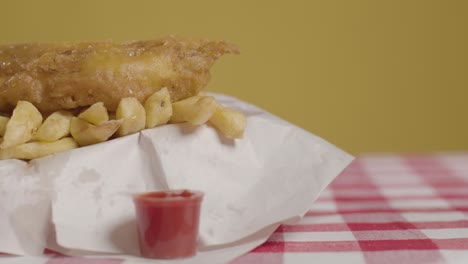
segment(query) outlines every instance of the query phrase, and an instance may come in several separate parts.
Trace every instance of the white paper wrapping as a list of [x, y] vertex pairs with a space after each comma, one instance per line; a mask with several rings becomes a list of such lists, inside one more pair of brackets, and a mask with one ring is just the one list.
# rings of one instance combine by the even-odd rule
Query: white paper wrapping
[[254, 106], [228, 96], [215, 95], [222, 104], [246, 113], [248, 123], [244, 139], [232, 141], [222, 137], [210, 126], [193, 127], [187, 124], [167, 125], [103, 143], [58, 154], [35, 160], [29, 163], [13, 160], [0, 161], [0, 252], [23, 255], [41, 254], [45, 245], [66, 254], [77, 255], [92, 253], [138, 255], [138, 245], [134, 220], [135, 214], [131, 194], [162, 189], [196, 189], [204, 192], [200, 224], [200, 254], [189, 262], [197, 263], [218, 256], [218, 260], [228, 260], [247, 252], [264, 241], [279, 224], [287, 220], [297, 219], [307, 211], [320, 193], [352, 160], [351, 156], [320, 138]]

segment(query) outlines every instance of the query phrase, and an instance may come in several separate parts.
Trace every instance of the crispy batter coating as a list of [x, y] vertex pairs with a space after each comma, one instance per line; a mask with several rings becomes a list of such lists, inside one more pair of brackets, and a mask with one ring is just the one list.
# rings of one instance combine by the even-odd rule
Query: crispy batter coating
[[64, 109], [74, 109], [91, 105], [96, 102], [103, 102], [109, 110], [114, 111], [122, 97], [135, 97], [142, 102], [154, 92], [166, 86], [169, 90], [173, 101], [177, 101], [197, 94], [209, 82], [210, 76], [209, 71], [216, 59], [227, 53], [240, 53], [235, 45], [222, 41], [215, 41], [167, 37], [162, 39], [149, 41], [135, 41], [123, 43], [105, 42], [59, 43], [44, 43], [0, 46], [0, 111], [5, 112], [11, 111], [19, 99], [31, 102], [43, 113]]

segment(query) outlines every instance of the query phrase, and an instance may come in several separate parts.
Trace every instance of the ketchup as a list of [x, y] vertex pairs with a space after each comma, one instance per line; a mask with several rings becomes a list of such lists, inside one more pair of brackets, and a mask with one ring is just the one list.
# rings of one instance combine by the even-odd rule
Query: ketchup
[[133, 200], [135, 204], [140, 248], [141, 253], [143, 257], [164, 259], [190, 257], [196, 255], [201, 200], [203, 196], [203, 192], [187, 190], [165, 190], [167, 191], [150, 192], [135, 195]]

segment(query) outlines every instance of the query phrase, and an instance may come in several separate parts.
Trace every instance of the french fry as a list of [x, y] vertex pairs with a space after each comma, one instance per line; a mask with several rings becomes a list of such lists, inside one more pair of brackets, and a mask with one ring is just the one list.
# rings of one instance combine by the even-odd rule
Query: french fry
[[109, 119], [109, 117], [108, 112], [106, 108], [103, 103], [104, 102], [99, 102], [92, 105], [87, 109], [78, 115], [78, 117], [82, 119], [87, 121], [92, 124], [97, 125], [102, 122], [110, 120]]
[[0, 149], [0, 159], [22, 159], [29, 160], [42, 157], [56, 153], [62, 152], [73, 149], [78, 147], [78, 144], [71, 137], [67, 137], [53, 142], [34, 142], [26, 143], [18, 145], [8, 148], [4, 149]]
[[70, 125], [73, 114], [69, 112], [65, 111], [58, 111], [53, 113], [48, 117], [47, 117], [43, 123], [39, 128], [37, 132], [33, 138], [34, 140], [50, 142], [58, 140], [69, 135], [70, 133]]
[[33, 135], [41, 124], [43, 119], [41, 114], [34, 105], [26, 101], [18, 101], [16, 106], [10, 119], [7, 124], [4, 136], [3, 141], [0, 145], [0, 148], [3, 149], [9, 148], [26, 142], [32, 139]]
[[159, 125], [166, 124], [169, 120], [172, 115], [172, 105], [169, 92], [167, 88], [163, 88], [156, 92], [148, 98], [145, 102], [144, 106], [146, 114], [146, 128], [152, 128]]
[[80, 146], [85, 146], [100, 143], [105, 141], [113, 135], [118, 129], [122, 122], [121, 120], [115, 120], [103, 121], [98, 125], [94, 125], [86, 121], [76, 117], [73, 117], [71, 120], [70, 131], [71, 135]]
[[215, 127], [221, 134], [228, 138], [233, 139], [239, 139], [243, 138], [244, 131], [246, 127], [246, 119], [243, 113], [239, 112], [235, 110], [224, 107], [225, 106], [218, 105], [217, 109], [211, 118], [210, 117], [209, 123]]
[[[83, 146], [90, 145], [106, 141], [114, 135], [123, 136], [138, 132], [145, 128], [151, 128], [169, 122], [173, 123], [188, 122], [193, 125], [200, 125], [208, 122], [227, 138], [236, 139], [242, 138], [246, 127], [246, 118], [241, 112], [221, 106], [214, 98], [202, 93], [171, 104], [170, 94], [167, 88], [163, 88], [150, 96], [145, 102], [144, 106], [134, 97], [123, 98], [118, 105], [116, 112], [108, 112], [103, 103], [95, 103], [76, 117], [72, 113], [65, 111], [58, 111], [53, 113], [43, 121], [42, 115], [31, 103], [24, 101], [19, 101], [10, 118], [0, 115], [0, 159], [8, 159], [13, 158], [29, 160]], [[27, 142], [33, 140], [38, 142]]]
[[188, 122], [194, 125], [200, 125], [206, 123], [212, 116], [216, 110], [218, 104], [214, 98], [210, 96], [195, 96], [174, 103], [172, 104], [173, 110], [173, 114], [170, 120], [172, 124], [173, 123]]
[[10, 118], [4, 116], [0, 116], [0, 136], [3, 137], [5, 133], [6, 127], [7, 124]]
[[142, 105], [136, 98], [131, 97], [127, 97], [122, 99], [119, 104], [116, 111], [116, 118], [123, 121], [117, 131], [117, 136], [123, 136], [135, 133], [145, 129], [146, 119], [145, 109]]

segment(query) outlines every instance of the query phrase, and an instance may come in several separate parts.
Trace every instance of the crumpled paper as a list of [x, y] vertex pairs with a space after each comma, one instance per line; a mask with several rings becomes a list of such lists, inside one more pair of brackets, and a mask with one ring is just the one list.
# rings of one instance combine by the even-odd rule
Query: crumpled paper
[[28, 163], [16, 160], [0, 161], [0, 252], [22, 255], [40, 255], [45, 247], [70, 255], [111, 254], [139, 256], [134, 207], [131, 197], [133, 193], [165, 189], [195, 189], [205, 192], [201, 210], [199, 255], [184, 262], [198, 263], [215, 258], [223, 262], [227, 261], [247, 252], [265, 241], [280, 223], [299, 219], [311, 206], [320, 193], [352, 160], [351, 156], [324, 140], [252, 105], [228, 96], [215, 94], [216, 99], [226, 106], [244, 112], [247, 117], [247, 127], [243, 140], [229, 140], [218, 134], [216, 130], [208, 125], [194, 127], [187, 124], [166, 125], [102, 143], [34, 160]]

